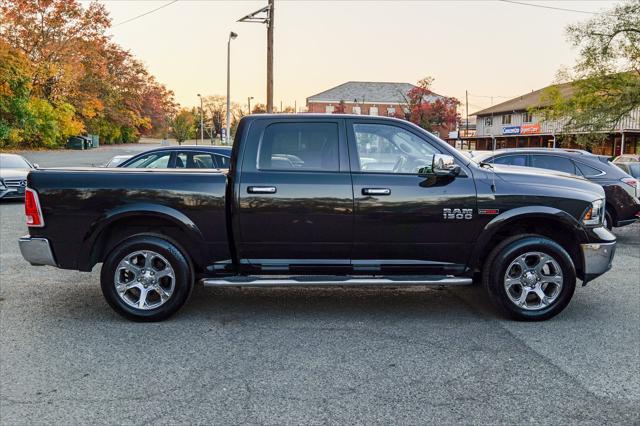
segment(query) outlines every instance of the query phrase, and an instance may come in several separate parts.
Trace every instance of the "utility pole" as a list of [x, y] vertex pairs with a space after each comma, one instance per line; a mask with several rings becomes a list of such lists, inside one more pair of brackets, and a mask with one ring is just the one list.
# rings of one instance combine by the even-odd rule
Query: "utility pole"
[[468, 104], [468, 90], [465, 91], [466, 103], [466, 124], [465, 137], [468, 138], [469, 136], [469, 123]]
[[251, 99], [255, 98], [253, 97], [248, 97], [248, 114], [251, 114]]
[[280, 108], [279, 112], [282, 113], [283, 111], [283, 103], [281, 99], [280, 104]]
[[267, 24], [267, 113], [273, 113], [273, 54], [274, 32], [274, 0], [269, 0], [269, 18]]
[[275, 0], [268, 0], [268, 5], [238, 20], [238, 22], [263, 23], [267, 25], [267, 112], [272, 114], [273, 110], [273, 55], [274, 33], [274, 18]]
[[[203, 118], [204, 113], [203, 108], [203, 100], [201, 94], [197, 94], [197, 95], [200, 99], [200, 134], [201, 144], [204, 144], [204, 131]], [[196, 140], [196, 146], [197, 144], [197, 138]]]

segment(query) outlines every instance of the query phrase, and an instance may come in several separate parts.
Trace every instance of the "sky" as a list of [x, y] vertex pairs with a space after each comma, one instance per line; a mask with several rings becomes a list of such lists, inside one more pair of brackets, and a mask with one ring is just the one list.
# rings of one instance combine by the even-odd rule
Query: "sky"
[[[588, 19], [591, 13], [610, 8], [616, 1], [546, 1], [522, 0], [526, 3], [578, 10], [565, 11], [495, 0], [455, 1], [365, 1], [276, 0], [274, 35], [274, 104], [304, 106], [307, 97], [347, 81], [381, 81], [414, 83], [426, 76], [434, 77], [433, 90], [439, 94], [456, 97], [464, 103], [465, 91], [469, 91], [469, 113], [553, 83], [559, 68], [573, 65], [577, 53], [566, 40], [566, 25]], [[229, 31], [237, 32], [239, 37], [231, 42], [231, 99], [246, 107], [248, 97], [253, 96], [252, 105], [266, 101], [266, 25], [236, 22], [242, 17], [266, 5], [266, 1], [180, 0], [170, 4], [170, 0], [102, 0], [113, 19], [112, 38], [144, 62], [151, 73], [175, 92], [177, 102], [186, 107], [199, 105], [198, 95], [226, 95], [226, 50]], [[124, 22], [164, 5], [168, 6], [131, 21]]]

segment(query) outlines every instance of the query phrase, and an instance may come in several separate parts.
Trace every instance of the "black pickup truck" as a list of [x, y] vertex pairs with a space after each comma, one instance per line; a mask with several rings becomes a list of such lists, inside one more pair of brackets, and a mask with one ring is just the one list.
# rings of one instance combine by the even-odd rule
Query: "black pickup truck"
[[585, 284], [611, 268], [616, 238], [603, 227], [604, 189], [579, 177], [536, 169], [474, 163], [449, 145], [408, 122], [390, 118], [343, 115], [255, 115], [242, 118], [234, 142], [229, 170], [125, 169], [39, 169], [29, 173], [25, 206], [29, 234], [18, 241], [24, 258], [32, 264], [87, 271], [102, 262], [101, 287], [106, 300], [118, 313], [137, 321], [163, 320], [178, 310], [187, 299], [196, 281], [212, 286], [354, 286], [461, 285], [481, 282], [500, 311], [518, 320], [543, 320], [565, 309], [575, 290], [577, 277]]

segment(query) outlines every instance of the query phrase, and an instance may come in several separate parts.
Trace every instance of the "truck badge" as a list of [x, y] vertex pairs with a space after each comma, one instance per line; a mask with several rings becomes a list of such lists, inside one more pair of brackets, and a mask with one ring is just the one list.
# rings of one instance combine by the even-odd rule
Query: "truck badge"
[[444, 208], [443, 211], [443, 218], [447, 220], [456, 219], [464, 219], [468, 220], [472, 219], [473, 213], [473, 209], [457, 209], [459, 208], [454, 209]]

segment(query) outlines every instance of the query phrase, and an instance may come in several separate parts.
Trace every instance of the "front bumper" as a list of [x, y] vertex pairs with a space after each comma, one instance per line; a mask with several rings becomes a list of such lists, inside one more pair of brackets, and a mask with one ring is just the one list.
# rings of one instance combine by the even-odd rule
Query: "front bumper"
[[37, 266], [47, 265], [52, 266], [57, 266], [49, 241], [45, 238], [41, 238], [26, 236], [19, 238], [19, 245], [22, 256], [26, 260], [32, 265]]
[[583, 258], [584, 272], [584, 276], [583, 285], [603, 274], [611, 269], [616, 247], [616, 242], [600, 243], [596, 243], [580, 244]]

